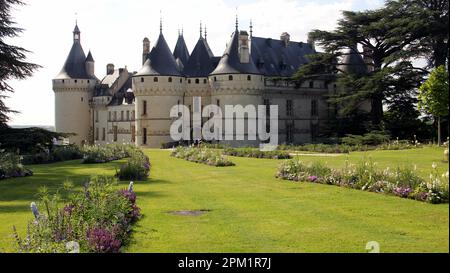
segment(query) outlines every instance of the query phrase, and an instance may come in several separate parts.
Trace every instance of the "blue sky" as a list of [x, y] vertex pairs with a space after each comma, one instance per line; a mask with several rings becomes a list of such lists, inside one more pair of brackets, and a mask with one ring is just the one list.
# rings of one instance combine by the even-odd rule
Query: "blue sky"
[[163, 17], [163, 32], [169, 45], [173, 50], [177, 37], [178, 28], [184, 27], [184, 34], [189, 50], [192, 50], [199, 36], [200, 19], [208, 27], [208, 41], [215, 55], [221, 56], [234, 26], [236, 7], [238, 11], [240, 29], [248, 29], [249, 21], [253, 20], [254, 36], [277, 38], [286, 30], [294, 41], [306, 41], [306, 34], [313, 29], [333, 30], [342, 10], [358, 10], [373, 9], [382, 6], [383, 1], [355, 0], [314, 1], [310, 0], [176, 0], [167, 1], [117, 0], [41, 0], [37, 1], [25, 0], [28, 5], [14, 10], [13, 15], [19, 26], [26, 29], [21, 36], [7, 42], [25, 47], [34, 53], [28, 55], [29, 60], [44, 66], [30, 78], [23, 81], [10, 81], [16, 92], [6, 101], [7, 105], [21, 113], [12, 116], [11, 125], [54, 125], [54, 96], [51, 84], [52, 78], [57, 75], [63, 65], [72, 44], [72, 31], [77, 17], [81, 31], [82, 44], [86, 53], [91, 49], [96, 63], [96, 75], [101, 79], [105, 74], [107, 63], [113, 63], [118, 67], [126, 66], [131, 71], [139, 71], [141, 62], [142, 38], [147, 37], [154, 43], [159, 32], [160, 9]]

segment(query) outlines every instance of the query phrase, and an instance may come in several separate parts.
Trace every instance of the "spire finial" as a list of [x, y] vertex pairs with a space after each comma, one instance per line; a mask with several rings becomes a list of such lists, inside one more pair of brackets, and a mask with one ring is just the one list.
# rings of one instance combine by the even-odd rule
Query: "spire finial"
[[236, 23], [235, 28], [236, 26], [236, 31], [238, 31], [238, 9], [236, 6], [236, 20], [235, 25]]
[[253, 35], [253, 27], [252, 18], [250, 21], [250, 39]]
[[184, 26], [182, 25], [181, 31], [181, 35], [184, 36]]
[[207, 38], [207, 30], [206, 23], [204, 28], [205, 34], [205, 41]]
[[203, 34], [202, 33], [203, 29], [202, 31], [202, 23], [200, 20], [200, 38], [202, 38]]
[[160, 34], [162, 34], [162, 12], [160, 9]]

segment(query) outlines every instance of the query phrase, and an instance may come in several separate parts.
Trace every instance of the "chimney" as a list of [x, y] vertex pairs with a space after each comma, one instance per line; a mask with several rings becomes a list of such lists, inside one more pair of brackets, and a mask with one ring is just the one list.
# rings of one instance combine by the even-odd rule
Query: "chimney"
[[307, 42], [311, 47], [314, 51], [315, 49], [315, 41], [311, 34], [308, 34], [308, 37]]
[[285, 47], [287, 47], [290, 41], [290, 36], [287, 32], [283, 32], [280, 37], [280, 39], [284, 44]]
[[250, 42], [248, 33], [245, 31], [240, 31], [239, 34], [239, 47], [238, 51], [241, 64], [242, 63], [249, 63], [250, 61]]
[[114, 72], [114, 64], [107, 64], [107, 75], [112, 75]]
[[148, 57], [148, 55], [150, 52], [150, 42], [148, 38], [146, 36], [143, 41], [143, 51], [142, 64], [144, 64]]

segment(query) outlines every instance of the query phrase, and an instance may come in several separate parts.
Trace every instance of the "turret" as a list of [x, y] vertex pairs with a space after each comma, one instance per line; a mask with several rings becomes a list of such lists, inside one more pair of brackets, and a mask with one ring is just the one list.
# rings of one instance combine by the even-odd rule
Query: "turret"
[[85, 62], [86, 70], [87, 75], [93, 78], [95, 78], [95, 62], [91, 53], [91, 51], [89, 51], [88, 55]]

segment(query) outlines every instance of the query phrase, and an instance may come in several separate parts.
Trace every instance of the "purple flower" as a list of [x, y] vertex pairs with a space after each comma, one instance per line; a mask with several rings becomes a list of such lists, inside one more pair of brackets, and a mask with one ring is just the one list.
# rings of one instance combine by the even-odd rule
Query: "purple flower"
[[398, 196], [400, 197], [407, 198], [411, 192], [412, 190], [411, 188], [407, 187], [396, 187], [395, 189], [394, 187], [393, 193]]
[[316, 182], [318, 178], [317, 176], [309, 176], [308, 179], [310, 182]]
[[35, 202], [32, 202], [30, 206], [33, 214], [37, 220], [38, 218], [39, 220], [40, 215], [36, 204]]
[[131, 192], [127, 190], [123, 189], [124, 190], [119, 191], [119, 195], [123, 196], [124, 197], [129, 200], [129, 201], [131, 204], [135, 204], [136, 200], [136, 194], [135, 192]]
[[121, 245], [120, 240], [116, 239], [113, 233], [106, 229], [102, 228], [94, 228], [88, 230], [87, 234], [87, 238], [89, 245], [94, 252], [99, 253], [118, 253], [120, 249]]
[[65, 214], [66, 212], [68, 215], [72, 215], [73, 211], [74, 211], [75, 207], [74, 205], [66, 205], [63, 210]]

